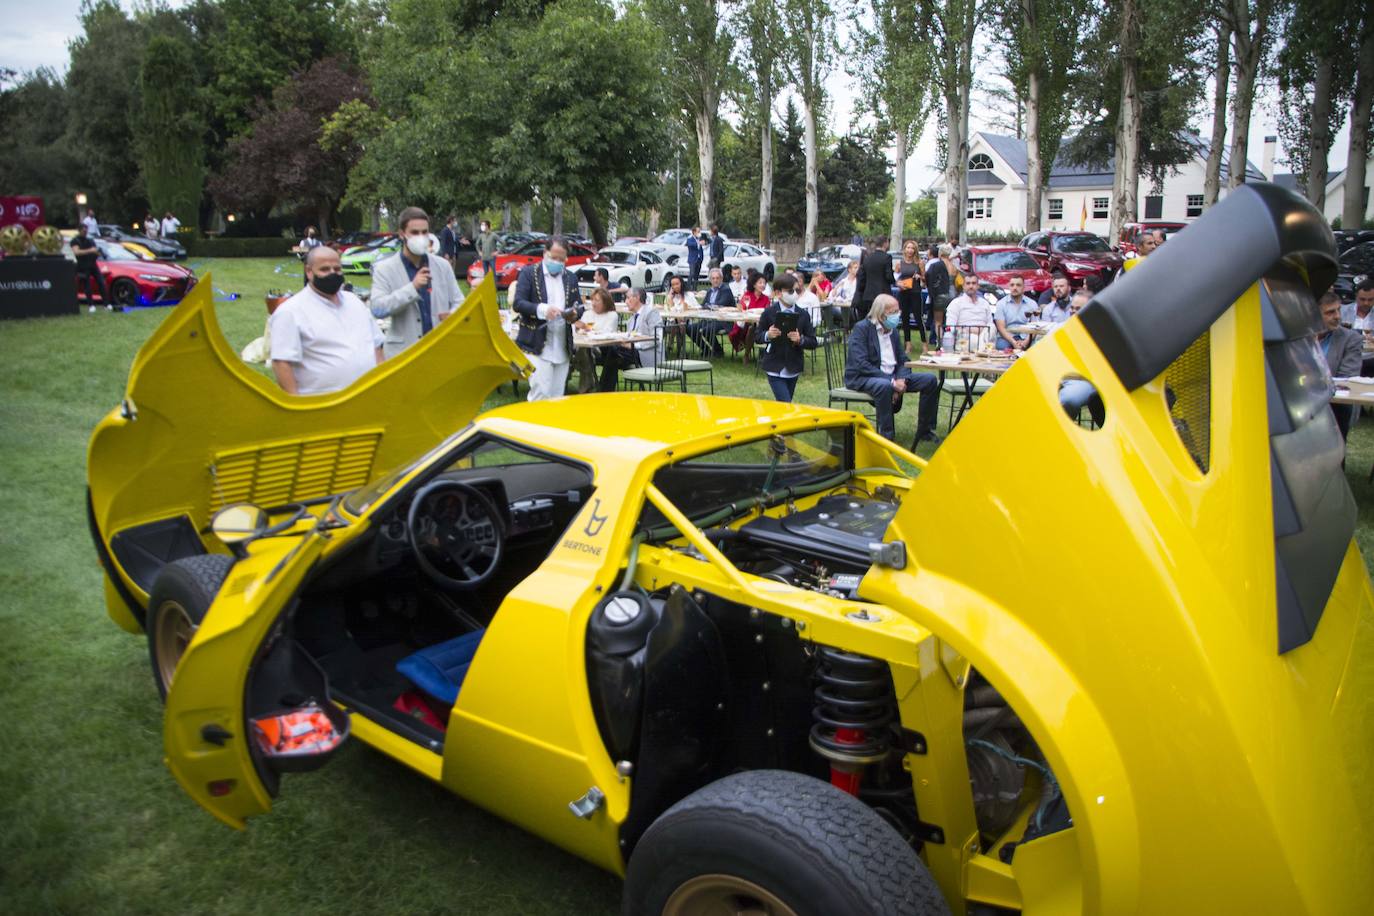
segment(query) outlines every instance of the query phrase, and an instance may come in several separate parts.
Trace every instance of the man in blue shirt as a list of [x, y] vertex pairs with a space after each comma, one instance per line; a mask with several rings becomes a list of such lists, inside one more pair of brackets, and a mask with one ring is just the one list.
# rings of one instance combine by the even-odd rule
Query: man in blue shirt
[[694, 226], [691, 230], [691, 235], [686, 241], [687, 256], [689, 272], [688, 283], [689, 288], [694, 292], [697, 288], [703, 260], [703, 248], [699, 227]]
[[1009, 294], [1001, 299], [995, 308], [994, 319], [997, 336], [996, 345], [999, 350], [1024, 349], [1028, 342], [1027, 338], [1022, 335], [1013, 335], [1008, 328], [1014, 325], [1021, 325], [1031, 320], [1040, 307], [1033, 300], [1024, 296], [1024, 280], [1020, 277], [1012, 277], [1008, 284]]

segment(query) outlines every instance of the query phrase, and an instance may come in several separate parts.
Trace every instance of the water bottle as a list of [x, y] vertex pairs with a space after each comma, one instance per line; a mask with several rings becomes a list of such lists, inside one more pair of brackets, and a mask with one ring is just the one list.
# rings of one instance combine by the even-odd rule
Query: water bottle
[[947, 326], [944, 330], [941, 343], [941, 348], [943, 352], [948, 353], [953, 352], [954, 348], [954, 338], [952, 330]]

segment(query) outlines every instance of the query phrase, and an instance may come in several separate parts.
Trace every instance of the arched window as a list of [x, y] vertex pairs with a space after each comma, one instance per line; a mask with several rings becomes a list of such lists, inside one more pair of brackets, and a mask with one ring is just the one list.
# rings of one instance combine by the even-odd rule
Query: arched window
[[969, 171], [988, 170], [992, 170], [994, 166], [993, 161], [989, 155], [983, 153], [979, 153], [972, 156], [969, 161], [968, 166]]

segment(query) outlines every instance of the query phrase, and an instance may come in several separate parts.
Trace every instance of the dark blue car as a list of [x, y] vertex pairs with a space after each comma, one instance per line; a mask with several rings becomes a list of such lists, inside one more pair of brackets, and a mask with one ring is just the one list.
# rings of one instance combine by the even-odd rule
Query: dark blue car
[[862, 247], [854, 245], [829, 246], [805, 255], [797, 262], [796, 269], [805, 282], [809, 282], [813, 273], [819, 271], [833, 282], [845, 272], [850, 261], [860, 259], [863, 253]]

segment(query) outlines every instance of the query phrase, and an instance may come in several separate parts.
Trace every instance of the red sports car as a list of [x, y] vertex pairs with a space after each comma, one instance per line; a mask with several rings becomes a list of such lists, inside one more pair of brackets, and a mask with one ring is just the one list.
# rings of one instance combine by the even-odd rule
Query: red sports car
[[[536, 263], [542, 259], [547, 246], [547, 240], [536, 240], [525, 243], [510, 253], [499, 253], [495, 259], [496, 286], [500, 289], [506, 289], [514, 282], [520, 268], [528, 264]], [[574, 242], [566, 242], [568, 256], [566, 264], [569, 268], [595, 259], [597, 254], [593, 248]], [[467, 271], [467, 279], [469, 286], [474, 286], [481, 282], [483, 275], [482, 262], [478, 260], [471, 264]]]
[[[101, 254], [97, 262], [114, 305], [121, 307], [172, 305], [180, 301], [197, 281], [192, 269], [171, 262], [144, 260], [119, 244], [101, 239], [96, 239]], [[78, 284], [78, 300], [84, 303], [87, 299], [86, 284]]]
[[1012, 246], [971, 246], [959, 250], [956, 256], [956, 262], [962, 272], [972, 270], [983, 283], [990, 283], [1005, 291], [1010, 278], [1018, 276], [1024, 280], [1026, 293], [1037, 295], [1051, 286], [1051, 276], [1036, 259], [1023, 249]]
[[1020, 247], [1028, 251], [1049, 272], [1061, 271], [1067, 276], [1074, 289], [1081, 287], [1086, 277], [1093, 274], [1101, 276], [1105, 283], [1110, 283], [1122, 266], [1123, 257], [1101, 237], [1091, 232], [1059, 232], [1043, 231], [1027, 235], [1021, 240]]

